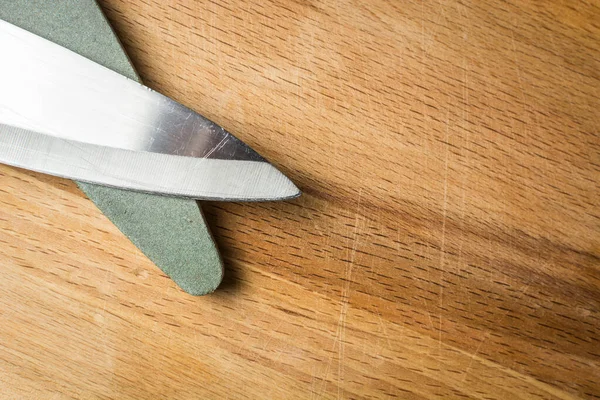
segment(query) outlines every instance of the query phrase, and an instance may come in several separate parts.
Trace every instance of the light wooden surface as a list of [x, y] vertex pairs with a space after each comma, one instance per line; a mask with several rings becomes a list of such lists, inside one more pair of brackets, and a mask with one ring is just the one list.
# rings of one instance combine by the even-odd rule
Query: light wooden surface
[[305, 195], [296, 201], [264, 204], [208, 204], [203, 206], [226, 261], [226, 282], [214, 295], [197, 298], [184, 294], [117, 231], [72, 182], [1, 165], [0, 174], [0, 399], [113, 398], [117, 399], [278, 398], [386, 398], [567, 399], [600, 397], [600, 138], [600, 7], [597, 2], [517, 1], [404, 2], [400, 1], [215, 1], [102, 0], [103, 6], [146, 84], [194, 108], [229, 129], [275, 163], [303, 189]]

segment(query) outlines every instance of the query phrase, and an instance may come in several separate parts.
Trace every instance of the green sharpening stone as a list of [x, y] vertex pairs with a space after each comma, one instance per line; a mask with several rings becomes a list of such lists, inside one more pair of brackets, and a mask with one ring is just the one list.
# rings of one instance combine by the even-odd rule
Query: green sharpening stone
[[[199, 204], [193, 200], [166, 197], [105, 187], [79, 182], [79, 187], [116, 226], [151, 260], [186, 292], [195, 295], [207, 294], [215, 290], [223, 279], [223, 265], [216, 246], [205, 221]], [[125, 52], [101, 10], [94, 0], [0, 0], [0, 18], [6, 21], [63, 46], [132, 79], [139, 79]]]

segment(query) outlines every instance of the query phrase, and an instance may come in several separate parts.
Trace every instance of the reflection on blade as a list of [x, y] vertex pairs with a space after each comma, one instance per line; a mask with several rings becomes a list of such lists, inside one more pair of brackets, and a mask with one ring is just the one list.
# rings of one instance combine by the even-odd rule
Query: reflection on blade
[[227, 200], [271, 200], [298, 196], [298, 188], [256, 152], [222, 128], [186, 107], [156, 92], [55, 44], [0, 20], [0, 47], [3, 59], [0, 66], [0, 162], [55, 175], [122, 188], [204, 199]]
[[72, 141], [0, 124], [0, 162], [71, 179], [127, 189], [200, 199], [242, 201], [278, 200], [296, 197], [300, 194], [296, 186], [272, 165], [264, 161], [240, 160], [229, 160], [166, 155], [161, 153], [143, 152], [111, 148]]

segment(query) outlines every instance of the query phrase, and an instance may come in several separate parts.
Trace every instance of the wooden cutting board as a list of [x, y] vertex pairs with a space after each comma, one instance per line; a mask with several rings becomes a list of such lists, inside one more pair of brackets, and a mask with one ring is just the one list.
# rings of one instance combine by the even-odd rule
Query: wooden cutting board
[[386, 398], [571, 399], [600, 397], [600, 208], [600, 148], [598, 110], [600, 106], [600, 7], [594, 3], [492, 1], [466, 2], [323, 1], [146, 1], [102, 0], [102, 6], [145, 83], [215, 120], [275, 163], [303, 189], [304, 196], [292, 202], [242, 204], [213, 202], [205, 211], [225, 260], [225, 282], [217, 292], [201, 299], [187, 295], [143, 257], [71, 182], [0, 165], [0, 398], [178, 398]]

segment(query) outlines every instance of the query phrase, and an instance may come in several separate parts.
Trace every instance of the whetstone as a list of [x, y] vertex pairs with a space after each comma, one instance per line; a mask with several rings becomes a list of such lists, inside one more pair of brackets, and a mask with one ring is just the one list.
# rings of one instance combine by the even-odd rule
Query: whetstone
[[[151, 260], [186, 292], [195, 295], [202, 295], [215, 291], [223, 277], [223, 267], [218, 251], [203, 217], [199, 204], [192, 200], [165, 197], [104, 187], [85, 183], [78, 183], [79, 187], [118, 228]], [[132, 79], [139, 80], [134, 68], [101, 10], [94, 0], [0, 0], [0, 18], [63, 46]]]

